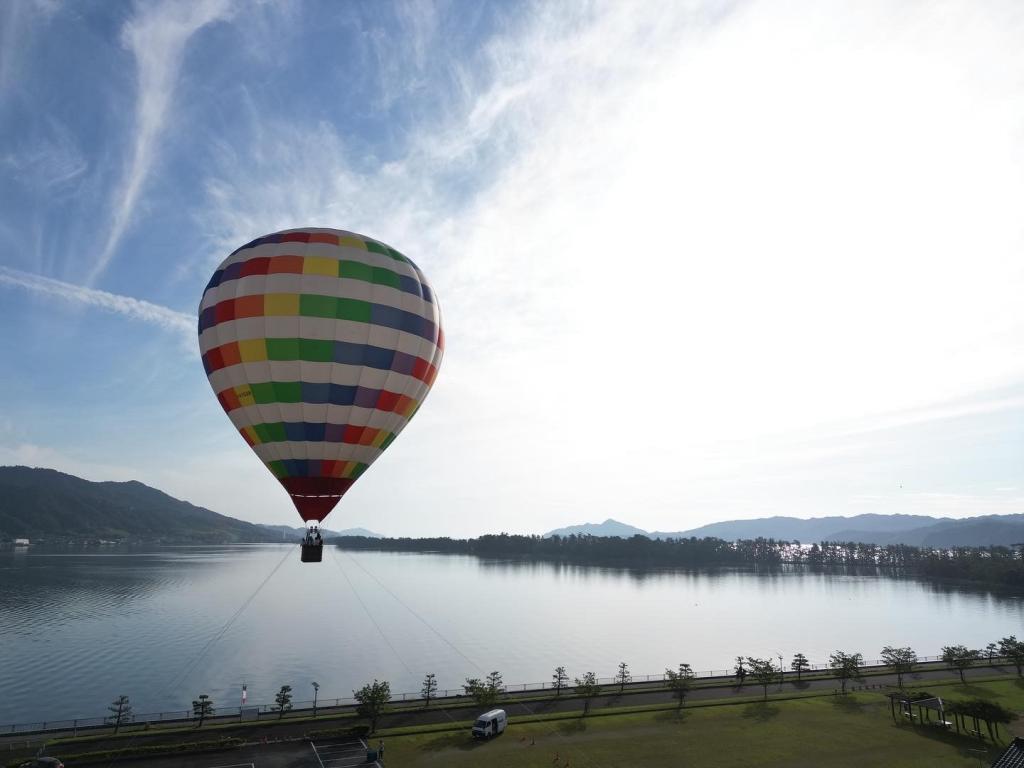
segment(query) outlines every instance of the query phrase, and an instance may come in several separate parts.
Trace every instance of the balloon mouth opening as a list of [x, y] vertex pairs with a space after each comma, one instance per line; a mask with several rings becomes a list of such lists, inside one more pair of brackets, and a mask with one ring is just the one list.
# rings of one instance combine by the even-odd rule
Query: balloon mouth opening
[[295, 477], [282, 479], [281, 482], [303, 520], [308, 521], [319, 521], [324, 519], [333, 509], [355, 481], [349, 479], [322, 477]]

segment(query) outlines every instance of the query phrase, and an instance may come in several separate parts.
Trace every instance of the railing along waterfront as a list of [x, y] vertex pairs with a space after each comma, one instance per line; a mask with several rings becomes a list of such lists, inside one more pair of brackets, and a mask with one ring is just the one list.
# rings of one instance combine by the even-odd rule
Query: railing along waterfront
[[[273, 704], [249, 704], [237, 706], [215, 706], [213, 714], [206, 717], [207, 721], [233, 719], [241, 721], [283, 719], [310, 716], [314, 708], [314, 700], [292, 701], [292, 708], [282, 714]], [[63, 732], [114, 727], [110, 716], [99, 716], [0, 725], [0, 737], [55, 732]], [[135, 714], [121, 723], [121, 728], [180, 723], [191, 723], [197, 718], [191, 709]], [[520, 698], [528, 698], [531, 694], [541, 696], [550, 695], [555, 689], [554, 683], [550, 681], [536, 683], [506, 684], [501, 688], [505, 694], [518, 694]], [[352, 697], [317, 697], [316, 706], [317, 713], [355, 708], [356, 700]], [[663, 673], [632, 676], [625, 688], [633, 690], [665, 683], [668, 677]], [[694, 672], [694, 682], [736, 680], [735, 671], [727, 669]], [[432, 698], [440, 703], [441, 699], [472, 701], [461, 685], [455, 688], [438, 689]], [[423, 702], [422, 692], [403, 692], [392, 694], [391, 703]], [[881, 659], [862, 662], [862, 672], [883, 673], [889, 666]], [[811, 664], [802, 672], [802, 676], [813, 676], [834, 671], [830, 664]], [[1007, 663], [1005, 657], [993, 656], [990, 663], [988, 657], [979, 657], [971, 667], [981, 667]], [[619, 688], [620, 683], [615, 676], [597, 678], [598, 684], [609, 689]], [[936, 656], [918, 657], [917, 665], [941, 663], [943, 657]], [[783, 670], [779, 681], [794, 681], [798, 675], [793, 670]], [[570, 675], [570, 682], [561, 688], [565, 695], [573, 695], [575, 686]], [[753, 684], [748, 674], [747, 686]]]

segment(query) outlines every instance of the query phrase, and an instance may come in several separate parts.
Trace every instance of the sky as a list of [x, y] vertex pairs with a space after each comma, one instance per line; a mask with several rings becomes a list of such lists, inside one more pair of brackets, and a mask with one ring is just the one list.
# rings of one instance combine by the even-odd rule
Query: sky
[[447, 350], [436, 384], [412, 423], [350, 491], [326, 523], [333, 529], [360, 525], [388, 535], [475, 535], [487, 532], [539, 533], [564, 525], [613, 517], [649, 530], [678, 531], [725, 519], [891, 513], [957, 517], [1024, 512], [1024, 6], [1014, 1], [536, 2], [87, 2], [6, 0], [0, 14], [0, 463], [51, 467], [94, 480], [137, 480], [216, 511], [254, 522], [299, 524], [288, 497], [238, 435], [210, 391], [198, 353], [195, 312], [210, 274], [232, 250], [258, 236], [292, 226], [336, 227], [383, 240], [411, 257], [430, 278], [442, 307]]

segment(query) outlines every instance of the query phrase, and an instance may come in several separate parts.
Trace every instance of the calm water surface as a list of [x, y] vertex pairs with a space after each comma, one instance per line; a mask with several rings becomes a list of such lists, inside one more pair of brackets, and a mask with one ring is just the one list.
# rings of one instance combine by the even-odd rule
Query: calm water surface
[[260, 545], [82, 553], [0, 552], [0, 724], [98, 716], [119, 693], [130, 696], [136, 713], [181, 709], [200, 693], [209, 693], [217, 706], [238, 707], [241, 682], [248, 683], [249, 704], [269, 703], [280, 685], [291, 684], [297, 701], [312, 697], [311, 681], [321, 683], [321, 699], [351, 696], [351, 690], [375, 678], [389, 680], [394, 692], [417, 691], [425, 672], [435, 672], [441, 688], [456, 689], [465, 678], [500, 669], [507, 684], [549, 681], [554, 666], [565, 665], [571, 677], [590, 671], [610, 677], [623, 659], [635, 675], [656, 674], [685, 660], [698, 670], [725, 669], [736, 655], [770, 656], [800, 652], [820, 663], [837, 647], [875, 658], [883, 645], [911, 645], [922, 655], [936, 655], [941, 645], [961, 643], [977, 648], [1008, 634], [1024, 635], [1021, 597], [872, 576], [782, 572], [638, 570], [484, 561], [468, 556], [384, 553], [343, 553], [325, 548], [324, 563], [303, 565], [294, 546]]

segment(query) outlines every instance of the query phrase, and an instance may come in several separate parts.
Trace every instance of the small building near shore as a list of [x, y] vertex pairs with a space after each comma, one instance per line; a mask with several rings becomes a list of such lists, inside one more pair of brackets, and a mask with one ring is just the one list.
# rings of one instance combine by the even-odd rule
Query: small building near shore
[[15, 538], [13, 541], [14, 546], [24, 546], [26, 547], [30, 545], [30, 539], [26, 538]]

